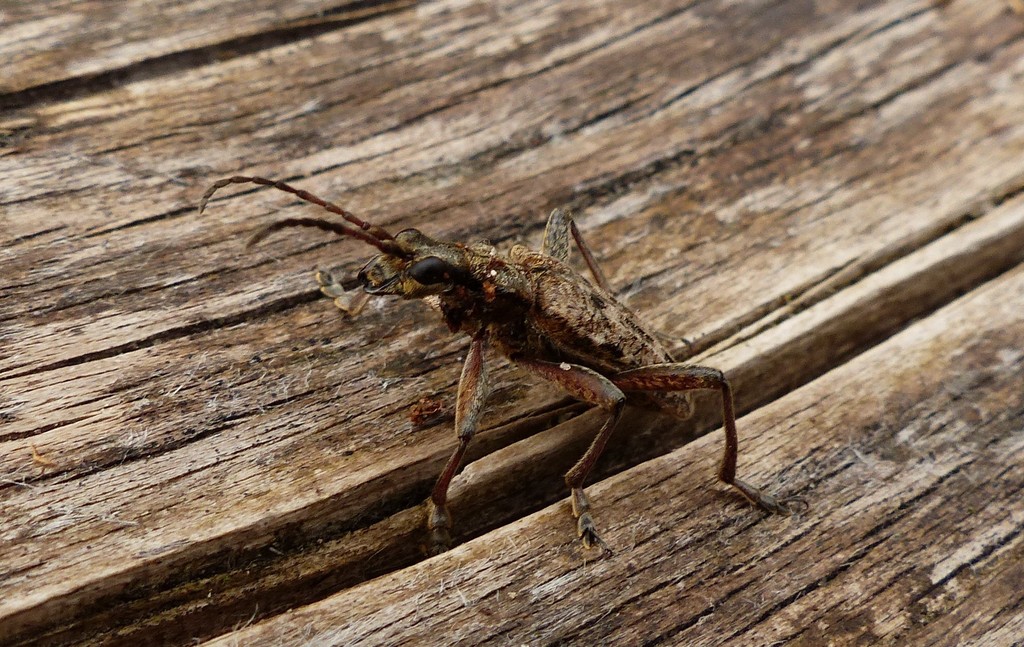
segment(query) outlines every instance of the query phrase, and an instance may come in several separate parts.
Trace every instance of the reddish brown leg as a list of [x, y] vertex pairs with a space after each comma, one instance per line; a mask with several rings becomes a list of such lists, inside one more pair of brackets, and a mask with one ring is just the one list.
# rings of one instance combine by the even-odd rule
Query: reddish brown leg
[[430, 544], [428, 548], [431, 554], [438, 554], [446, 550], [450, 546], [452, 521], [447, 508], [447, 496], [450, 483], [460, 466], [469, 443], [475, 433], [487, 394], [487, 375], [483, 361], [483, 351], [485, 338], [481, 336], [472, 340], [464, 365], [458, 389], [455, 416], [455, 428], [458, 435], [459, 444], [453, 453], [441, 474], [427, 502], [427, 525], [430, 535]]
[[567, 363], [555, 363], [536, 360], [514, 359], [515, 363], [524, 369], [556, 383], [577, 399], [598, 405], [608, 410], [609, 415], [598, 434], [582, 457], [565, 475], [565, 482], [570, 489], [573, 515], [577, 520], [578, 535], [586, 547], [599, 546], [606, 552], [611, 552], [596, 531], [590, 512], [590, 503], [583, 489], [583, 483], [603, 451], [612, 432], [622, 413], [625, 396], [609, 379], [586, 367]]
[[549, 217], [546, 227], [542, 249], [543, 253], [564, 262], [568, 260], [569, 250], [569, 236], [571, 235], [583, 257], [597, 285], [606, 291], [611, 292], [609, 285], [571, 216], [561, 209], [555, 209]]
[[612, 382], [624, 391], [681, 391], [710, 389], [720, 391], [723, 403], [723, 425], [726, 437], [726, 445], [719, 473], [720, 480], [734, 487], [750, 502], [769, 512], [783, 514], [791, 512], [785, 504], [736, 477], [738, 445], [733, 397], [731, 387], [721, 371], [708, 367], [673, 363], [653, 365], [626, 371], [613, 376]]

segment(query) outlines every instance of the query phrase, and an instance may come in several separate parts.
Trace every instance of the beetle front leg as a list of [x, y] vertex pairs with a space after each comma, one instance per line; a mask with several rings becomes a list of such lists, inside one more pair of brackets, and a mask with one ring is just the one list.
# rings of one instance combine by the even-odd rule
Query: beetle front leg
[[590, 503], [583, 489], [583, 483], [603, 451], [612, 432], [621, 416], [626, 398], [621, 390], [607, 378], [593, 370], [579, 365], [513, 358], [516, 364], [526, 370], [556, 383], [577, 399], [604, 407], [610, 414], [598, 434], [582, 457], [565, 475], [565, 481], [571, 492], [572, 512], [577, 521], [577, 532], [585, 547], [600, 546], [606, 554], [611, 552], [597, 533], [590, 511]]
[[770, 495], [736, 477], [738, 445], [733, 396], [730, 384], [720, 370], [702, 366], [672, 363], [647, 366], [622, 372], [612, 377], [612, 381], [623, 391], [662, 391], [717, 390], [721, 393], [723, 410], [723, 426], [726, 437], [726, 444], [718, 478], [735, 488], [750, 502], [771, 513], [788, 514], [791, 510], [787, 505]]
[[450, 483], [460, 466], [469, 443], [475, 433], [488, 391], [487, 374], [483, 359], [485, 335], [472, 339], [467, 355], [458, 388], [455, 415], [455, 428], [458, 435], [459, 444], [450, 458], [437, 481], [430, 497], [427, 502], [427, 526], [430, 536], [429, 552], [436, 555], [447, 550], [451, 543], [451, 532], [452, 522], [447, 506], [447, 496]]

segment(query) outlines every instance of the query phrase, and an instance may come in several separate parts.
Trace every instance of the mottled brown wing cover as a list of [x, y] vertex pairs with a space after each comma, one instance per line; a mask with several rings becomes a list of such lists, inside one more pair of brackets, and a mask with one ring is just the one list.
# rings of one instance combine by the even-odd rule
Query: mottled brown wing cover
[[[529, 321], [536, 334], [543, 338], [558, 359], [592, 368], [614, 380], [615, 374], [628, 369], [673, 362], [671, 354], [664, 348], [631, 311], [622, 304], [611, 294], [592, 284], [570, 267], [558, 260], [522, 246], [514, 246], [508, 257], [526, 272], [532, 285], [534, 300]], [[633, 403], [668, 410], [685, 418], [692, 410], [690, 394], [685, 392], [626, 394]], [[549, 356], [535, 359], [553, 359]]]

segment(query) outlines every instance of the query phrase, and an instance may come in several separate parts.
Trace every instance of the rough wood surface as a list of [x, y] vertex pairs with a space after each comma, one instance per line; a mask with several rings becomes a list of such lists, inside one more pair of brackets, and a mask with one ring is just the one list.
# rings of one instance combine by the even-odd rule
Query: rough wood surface
[[1023, 393], [1019, 378], [1024, 366], [1024, 268], [1018, 268], [946, 307], [858, 357], [740, 421], [756, 439], [748, 443], [744, 472], [805, 498], [813, 507], [801, 517], [768, 517], [723, 495], [712, 476], [721, 440], [712, 435], [612, 477], [590, 489], [617, 555], [588, 562], [558, 528], [567, 529], [565, 504], [556, 505], [462, 545], [447, 554], [360, 585], [317, 603], [216, 640], [210, 645], [281, 644], [421, 644], [443, 634], [446, 644], [638, 644], [737, 645], [858, 643], [865, 644], [959, 645], [967, 635], [974, 644], [1008, 644], [1024, 635], [1024, 548]]
[[[471, 561], [492, 583], [522, 581], [527, 565], [551, 562], [563, 569], [529, 585], [559, 601], [543, 627], [513, 613], [502, 620], [525, 641], [590, 636], [660, 636], [644, 627], [648, 596], [622, 606], [623, 582], [582, 575], [636, 566], [626, 581], [664, 596], [744, 589], [662, 519], [685, 518], [705, 545], [756, 544], [760, 560], [732, 560], [740, 573], [775, 564], [788, 604], [744, 607], [747, 629], [703, 629], [746, 596], [720, 596], [710, 615], [686, 604], [667, 618], [666, 640], [772, 636], [855, 642], [876, 635], [935, 636], [963, 618], [974, 636], [1012, 645], [1020, 600], [957, 595], [947, 578], [921, 612], [907, 616], [893, 590], [859, 591], [872, 617], [835, 631], [838, 615], [795, 613], [797, 597], [818, 589], [808, 568], [844, 554], [848, 569], [872, 568], [869, 552], [827, 541], [830, 515], [883, 526], [910, 555], [922, 539], [913, 517], [963, 493], [937, 488], [894, 517], [888, 506], [924, 468], [901, 454], [882, 467], [907, 473], [883, 482], [851, 479], [841, 492], [828, 465], [840, 465], [839, 439], [865, 457], [886, 456], [902, 432], [974, 404], [994, 446], [1020, 444], [1020, 360], [1001, 356], [956, 322], [957, 307], [1021, 348], [1024, 337], [1008, 313], [1024, 301], [1000, 276], [1024, 256], [1024, 22], [997, 3], [959, 0], [940, 7], [928, 2], [778, 3], [755, 7], [725, 2], [575, 3], [291, 3], [286, 11], [248, 3], [199, 3], [168, 3], [149, 21], [136, 2], [114, 17], [84, 8], [66, 18], [57, 3], [5, 11], [0, 56], [12, 65], [0, 93], [0, 515], [0, 643], [182, 643], [267, 618], [251, 635], [300, 637], [306, 625], [358, 633], [361, 620], [331, 615], [345, 599], [389, 586], [423, 587], [420, 595], [364, 611], [368, 627], [418, 599], [426, 603], [394, 630], [412, 635], [479, 609], [422, 593], [458, 579]], [[465, 341], [450, 336], [419, 303], [376, 302], [358, 321], [346, 320], [313, 289], [314, 264], [354, 271], [368, 250], [303, 231], [243, 252], [243, 235], [295, 201], [248, 188], [215, 200], [199, 219], [193, 205], [211, 179], [239, 171], [290, 179], [388, 227], [417, 226], [444, 237], [537, 243], [549, 208], [569, 204], [622, 299], [734, 380], [743, 412], [741, 470], [786, 492], [838, 501], [795, 520], [766, 520], [708, 491], [712, 459], [717, 438], [678, 448], [717, 425], [707, 404], [689, 427], [634, 411], [601, 468], [599, 520], [617, 529], [621, 561], [584, 566], [562, 505], [516, 521], [565, 495], [560, 476], [593, 434], [594, 414], [502, 366], [486, 424], [453, 497], [459, 541], [487, 537], [420, 566], [421, 502], [455, 441], [448, 421], [417, 429], [408, 411], [426, 393], [450, 405]], [[989, 381], [952, 398], [880, 374], [873, 397], [901, 403], [895, 411], [859, 407], [833, 389], [869, 390], [866, 357], [927, 346], [929, 335], [962, 341], [960, 362]], [[1024, 520], [1009, 480], [1002, 521], [938, 516], [935, 531], [963, 537], [959, 551], [1010, 565], [985, 535], [1015, 537]], [[664, 501], [642, 498], [626, 476], [638, 470], [658, 484], [677, 471], [688, 490]], [[480, 545], [521, 532], [544, 537], [487, 566]], [[663, 554], [630, 553], [624, 528], [657, 525]], [[976, 481], [1005, 481], [1009, 462], [978, 462]], [[967, 291], [968, 297], [875, 348], [868, 349]], [[766, 527], [800, 539], [801, 560]], [[958, 440], [975, 422], [965, 417], [941, 442]], [[78, 34], [56, 49], [43, 33]], [[892, 558], [879, 565], [890, 579], [903, 573]], [[810, 409], [784, 424], [773, 411]], [[324, 599], [293, 618], [280, 612]], [[675, 565], [679, 581], [664, 585], [667, 565]], [[597, 617], [603, 600], [616, 627]], [[889, 634], [875, 626], [889, 613]]]

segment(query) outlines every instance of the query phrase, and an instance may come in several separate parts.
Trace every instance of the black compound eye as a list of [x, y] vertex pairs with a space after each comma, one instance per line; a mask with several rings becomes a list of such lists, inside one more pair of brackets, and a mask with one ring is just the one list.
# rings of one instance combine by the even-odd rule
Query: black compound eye
[[422, 285], [430, 285], [449, 282], [454, 272], [453, 267], [445, 261], [435, 256], [429, 256], [414, 263], [407, 269], [407, 275]]

